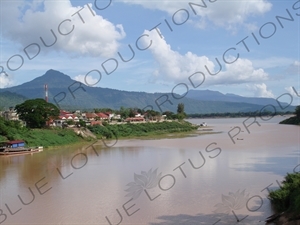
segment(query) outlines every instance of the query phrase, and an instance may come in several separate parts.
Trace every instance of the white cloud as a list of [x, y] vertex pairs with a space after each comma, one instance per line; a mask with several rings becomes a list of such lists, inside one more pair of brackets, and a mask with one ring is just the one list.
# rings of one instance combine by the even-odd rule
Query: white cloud
[[88, 76], [84, 75], [78, 75], [74, 77], [75, 80], [80, 82], [88, 86], [94, 86], [98, 84], [101, 80], [101, 77], [95, 78], [93, 76], [87, 75]]
[[200, 1], [196, 1], [184, 0], [178, 1], [162, 0], [158, 1], [140, 0], [120, 0], [129, 4], [136, 4], [141, 5], [146, 8], [152, 9], [156, 9], [167, 12], [171, 16], [180, 9], [184, 9], [189, 10], [190, 16], [194, 15], [193, 9], [195, 10], [198, 16], [196, 20], [194, 21], [198, 27], [203, 28], [206, 26], [206, 21], [210, 21], [217, 26], [225, 27], [227, 29], [235, 29], [236, 25], [240, 25], [242, 24], [251, 29], [255, 28], [255, 25], [246, 22], [249, 17], [258, 15], [262, 15], [270, 10], [272, 6], [272, 4], [266, 0], [254, 0], [256, 1], [242, 0], [235, 1], [229, 0], [225, 0], [212, 2], [206, 1], [207, 8], [202, 8], [196, 5], [190, 6], [189, 2], [200, 5], [204, 4]]
[[5, 88], [13, 85], [13, 80], [12, 75], [11, 75], [4, 73], [0, 73], [0, 88]]
[[[47, 1], [35, 0], [31, 2], [11, 1], [3, 1], [1, 7], [1, 24], [4, 37], [22, 44], [23, 48], [32, 43], [36, 43], [42, 47], [42, 51], [56, 50], [70, 53], [74, 56], [82, 55], [93, 56], [99, 56], [108, 57], [113, 55], [118, 49], [119, 45], [118, 41], [126, 36], [122, 25], [115, 25], [96, 13], [93, 9], [92, 13], [87, 5], [79, 12], [80, 16], [76, 13], [83, 7], [73, 7], [70, 0], [58, 1]], [[55, 38], [51, 32], [51, 28], [57, 37], [57, 41], [52, 47], [45, 47], [40, 39], [41, 36], [46, 43], [50, 44], [54, 42]], [[74, 24], [74, 30], [68, 35], [61, 35], [58, 30], [58, 25], [66, 19], [71, 20], [63, 23], [60, 28], [61, 33], [67, 33], [71, 31]], [[37, 53], [37, 48], [31, 47], [31, 51]]]
[[[211, 10], [207, 13], [206, 17], [214, 23], [214, 24], [231, 29], [235, 25], [239, 24], [243, 24], [250, 16], [261, 15], [269, 11], [272, 5], [268, 2], [264, 0], [253, 1], [245, 0], [236, 1], [226, 0], [218, 1], [212, 5], [209, 9]], [[249, 25], [247, 22], [246, 24], [248, 27]]]
[[286, 87], [285, 90], [289, 92], [288, 93], [295, 97], [299, 97], [297, 96], [300, 95], [300, 91], [298, 88], [298, 91], [296, 87], [289, 86], [291, 87]]
[[[182, 82], [188, 83], [188, 78], [196, 72], [203, 72], [205, 75], [205, 81], [203, 85], [209, 85], [238, 84], [252, 82], [260, 82], [268, 79], [268, 74], [262, 69], [255, 69], [251, 61], [247, 59], [239, 59], [235, 62], [231, 64], [222, 65], [222, 71], [214, 76], [209, 75], [205, 66], [208, 68], [211, 73], [215, 73], [220, 69], [216, 61], [212, 61], [206, 56], [199, 56], [191, 52], [187, 52], [184, 56], [178, 52], [172, 50], [170, 45], [153, 30], [152, 32], [146, 31], [143, 33], [149, 35], [149, 39], [144, 38], [143, 41], [145, 45], [149, 44], [150, 39], [152, 40], [152, 44], [149, 49], [158, 65], [158, 69], [153, 72], [154, 80], [160, 79], [170, 81], [177, 83]], [[199, 74], [190, 79], [196, 81], [198, 76], [198, 84], [204, 78]]]
[[295, 61], [294, 63], [295, 67], [296, 65], [299, 69], [300, 65], [300, 61]]
[[300, 75], [300, 61], [295, 61], [287, 68], [286, 73], [289, 75]]
[[265, 83], [261, 83], [263, 84], [259, 84], [247, 85], [247, 86], [249, 90], [254, 91], [254, 96], [259, 97], [275, 98], [274, 97], [274, 96], [272, 92], [273, 91], [267, 90], [267, 87]]
[[215, 79], [212, 79], [215, 81], [220, 84], [230, 84], [237, 83], [235, 84], [241, 83], [256, 82], [268, 79], [268, 75], [263, 69], [259, 68], [260, 69], [255, 69], [251, 61], [247, 59], [245, 59], [239, 58], [237, 61], [232, 64], [226, 64], [225, 68], [227, 69], [223, 72], [220, 72], [220, 75], [216, 75]]

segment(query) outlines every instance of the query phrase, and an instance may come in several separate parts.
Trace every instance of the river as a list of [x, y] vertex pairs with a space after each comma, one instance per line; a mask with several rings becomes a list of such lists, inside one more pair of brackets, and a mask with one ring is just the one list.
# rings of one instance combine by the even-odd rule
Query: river
[[53, 149], [30, 155], [7, 157], [0, 157], [0, 224], [32, 224], [91, 225], [128, 224], [163, 225], [236, 224], [238, 219], [240, 224], [265, 224], [264, 219], [272, 214], [270, 203], [267, 198], [268, 190], [276, 189], [287, 172], [300, 171], [300, 126], [278, 125], [285, 117], [279, 116], [272, 118], [257, 118], [256, 123], [253, 118], [215, 119], [193, 119], [188, 121], [197, 124], [205, 122], [217, 133], [179, 138], [169, 138], [150, 140], [122, 140], [103, 143], [99, 141], [91, 146], [67, 147]]

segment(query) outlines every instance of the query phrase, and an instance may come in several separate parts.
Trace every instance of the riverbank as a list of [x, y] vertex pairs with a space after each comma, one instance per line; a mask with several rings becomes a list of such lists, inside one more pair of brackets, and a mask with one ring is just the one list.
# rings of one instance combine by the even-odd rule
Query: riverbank
[[[94, 126], [86, 128], [68, 128], [64, 129], [58, 128], [30, 129], [22, 126], [16, 121], [6, 121], [1, 118], [0, 121], [0, 141], [13, 140], [21, 139], [25, 141], [28, 146], [42, 146], [46, 148], [77, 144], [78, 143], [87, 143], [90, 141], [97, 139], [122, 139], [145, 138], [149, 139], [166, 138], [176, 138], [183, 137], [187, 135], [198, 135], [197, 132], [198, 126], [185, 121], [176, 121], [166, 122], [148, 123], [136, 124], [132, 123], [122, 124], [107, 124], [104, 126]], [[202, 131], [202, 133], [211, 133]]]
[[74, 132], [74, 130], [70, 129], [53, 128], [53, 127], [41, 129], [32, 129], [22, 126], [19, 121], [12, 121], [4, 120], [4, 118], [0, 117], [0, 141], [15, 140], [24, 140], [27, 146], [42, 146], [45, 148], [55, 146], [60, 146], [69, 145], [82, 142], [90, 141], [92, 138], [83, 135], [82, 133]]
[[287, 119], [280, 122], [280, 124], [285, 124], [296, 125], [300, 125], [300, 105], [296, 107], [294, 114], [296, 116], [293, 116]]
[[281, 215], [280, 216], [276, 221], [273, 222], [277, 225], [300, 225], [300, 215], [296, 216], [293, 214], [289, 213], [285, 213]]
[[300, 125], [300, 118], [296, 117], [298, 116], [294, 116], [292, 117], [291, 117], [280, 122], [280, 124], [295, 125]]
[[75, 133], [73, 130], [67, 129], [27, 129], [23, 128], [25, 129], [20, 129], [16, 131], [13, 129], [9, 131], [9, 132], [6, 136], [2, 136], [2, 141], [11, 140], [23, 140], [25, 141], [27, 146], [43, 146], [44, 148], [51, 147], [68, 145], [81, 142], [84, 141], [88, 141], [88, 139], [83, 138]]
[[286, 175], [285, 179], [282, 186], [277, 190], [270, 192], [269, 197], [272, 204], [275, 208], [280, 213], [273, 215], [269, 221], [273, 222], [277, 225], [300, 225], [300, 213], [299, 215], [300, 209], [300, 173], [292, 173]]
[[118, 138], [122, 139], [131, 138], [150, 137], [160, 135], [170, 134], [177, 133], [184, 133], [193, 131], [197, 131], [199, 126], [190, 123], [186, 121], [172, 121], [168, 122], [144, 123], [138, 123], [116, 124], [112, 125], [108, 124], [104, 126], [97, 125], [88, 127], [88, 129], [100, 139], [113, 139]]

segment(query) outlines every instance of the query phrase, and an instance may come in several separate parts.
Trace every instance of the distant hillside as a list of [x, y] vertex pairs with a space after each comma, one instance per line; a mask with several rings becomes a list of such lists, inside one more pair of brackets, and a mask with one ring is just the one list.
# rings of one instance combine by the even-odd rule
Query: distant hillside
[[27, 98], [19, 94], [14, 93], [7, 91], [3, 91], [5, 92], [0, 92], [0, 108], [4, 108], [8, 109], [10, 107], [14, 107], [14, 106], [23, 102], [27, 99]]
[[[187, 95], [186, 97], [196, 100], [205, 101], [213, 101], [234, 102], [239, 102], [260, 105], [265, 106], [269, 104], [276, 106], [278, 105], [277, 101], [276, 100], [272, 98], [244, 97], [233, 94], [223, 94], [217, 91], [205, 90], [190, 90]], [[287, 106], [287, 103], [281, 103], [282, 107]]]
[[[202, 100], [194, 99], [185, 97], [181, 99], [179, 95], [175, 95], [178, 100], [174, 99], [171, 93], [157, 93], [153, 94], [144, 92], [136, 92], [122, 91], [113, 89], [96, 87], [90, 87], [72, 80], [70, 77], [58, 71], [50, 70], [43, 75], [31, 81], [18, 86], [8, 88], [4, 89], [0, 89], [0, 92], [8, 91], [23, 95], [28, 98], [44, 98], [44, 84], [47, 84], [49, 89], [49, 101], [55, 104], [58, 103], [62, 108], [75, 109], [82, 109], [105, 108], [119, 109], [121, 106], [128, 107], [135, 107], [149, 109], [151, 105], [154, 110], [160, 111], [157, 105], [161, 105], [161, 111], [171, 111], [176, 112], [177, 108], [177, 104], [181, 102], [185, 104], [185, 111], [188, 113], [199, 113], [246, 112], [260, 110], [263, 105], [237, 102], [227, 102], [222, 100], [214, 101], [209, 98]], [[167, 100], [166, 96], [168, 96], [171, 102], [164, 102]], [[294, 107], [286, 109], [293, 112]], [[74, 94], [70, 93], [70, 89]]]

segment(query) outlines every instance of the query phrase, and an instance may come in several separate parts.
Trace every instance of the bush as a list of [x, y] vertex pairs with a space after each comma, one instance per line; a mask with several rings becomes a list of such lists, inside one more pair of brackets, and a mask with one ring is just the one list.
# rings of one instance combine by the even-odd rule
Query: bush
[[269, 197], [276, 210], [280, 212], [286, 211], [299, 212], [300, 210], [300, 173], [294, 173], [292, 174], [287, 174], [281, 188], [275, 191], [271, 191], [269, 195]]
[[86, 127], [86, 122], [80, 119], [78, 123], [76, 124], [79, 125], [81, 126], [79, 127]]
[[68, 120], [65, 122], [69, 125], [74, 125], [76, 123], [72, 120]]
[[168, 133], [181, 132], [186, 132], [195, 130], [198, 128], [193, 126], [189, 123], [184, 121], [180, 122], [169, 122], [163, 121], [165, 122], [153, 123], [136, 123], [118, 124], [102, 126], [99, 125], [87, 127], [95, 134], [99, 137], [111, 138], [118, 137], [131, 137], [129, 136], [137, 137], [151, 135], [156, 135]]

